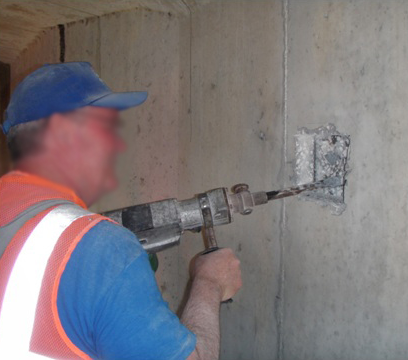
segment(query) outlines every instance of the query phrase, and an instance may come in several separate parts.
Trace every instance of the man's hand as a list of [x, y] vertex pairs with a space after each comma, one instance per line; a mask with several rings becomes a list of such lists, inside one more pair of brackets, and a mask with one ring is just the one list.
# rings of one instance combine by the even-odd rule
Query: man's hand
[[233, 297], [238, 291], [242, 285], [240, 262], [233, 253], [232, 249], [225, 248], [203, 255], [197, 257], [192, 268], [192, 274], [193, 281], [208, 282], [208, 286], [214, 287], [214, 286], [218, 287], [220, 296], [220, 301], [224, 301]]
[[219, 353], [220, 336], [219, 331], [219, 316], [220, 302], [229, 299], [235, 295], [242, 285], [240, 263], [233, 253], [231, 249], [221, 249], [208, 254], [197, 256], [192, 266], [191, 275], [193, 281], [189, 298], [181, 318], [182, 322], [197, 336], [197, 342], [195, 350], [188, 358], [190, 360], [195, 360], [199, 359], [212, 360], [218, 359]]

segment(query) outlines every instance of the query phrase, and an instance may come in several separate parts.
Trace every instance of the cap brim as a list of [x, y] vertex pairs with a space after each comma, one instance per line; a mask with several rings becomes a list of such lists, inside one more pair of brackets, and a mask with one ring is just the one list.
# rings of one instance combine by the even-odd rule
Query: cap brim
[[125, 92], [121, 93], [112, 93], [104, 96], [96, 100], [88, 105], [94, 106], [112, 108], [119, 110], [123, 110], [140, 105], [147, 99], [147, 92]]

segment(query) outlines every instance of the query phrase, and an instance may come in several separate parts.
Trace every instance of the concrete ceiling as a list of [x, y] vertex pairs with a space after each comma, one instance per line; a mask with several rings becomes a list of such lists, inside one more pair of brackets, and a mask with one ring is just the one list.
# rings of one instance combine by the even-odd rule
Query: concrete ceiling
[[210, 0], [97, 0], [0, 0], [0, 61], [6, 63], [12, 63], [19, 55], [44, 29], [58, 25], [120, 11], [124, 11], [136, 8], [146, 8], [155, 11], [168, 11], [188, 14], [189, 9], [197, 5], [197, 3], [206, 3]]

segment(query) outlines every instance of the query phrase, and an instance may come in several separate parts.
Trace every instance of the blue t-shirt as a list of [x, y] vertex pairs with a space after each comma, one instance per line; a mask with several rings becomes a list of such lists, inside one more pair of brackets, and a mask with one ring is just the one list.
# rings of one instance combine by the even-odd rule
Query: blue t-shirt
[[73, 252], [62, 275], [58, 292], [57, 305], [62, 325], [70, 340], [80, 349], [91, 357], [98, 359], [140, 359], [144, 360], [175, 359], [185, 359], [194, 351], [196, 340], [195, 335], [182, 325], [176, 315], [170, 311], [159, 290], [146, 253], [133, 233], [122, 227], [103, 220], [86, 233]]

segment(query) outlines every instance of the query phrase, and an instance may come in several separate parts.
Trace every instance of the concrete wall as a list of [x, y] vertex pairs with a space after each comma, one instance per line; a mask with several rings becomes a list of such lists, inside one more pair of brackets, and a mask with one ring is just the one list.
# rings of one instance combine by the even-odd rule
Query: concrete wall
[[[283, 31], [280, 2], [233, 2], [212, 4], [196, 11], [192, 18], [192, 93], [191, 116], [181, 128], [185, 135], [180, 137], [182, 149], [180, 162], [184, 165], [180, 174], [180, 184], [185, 195], [217, 187], [230, 187], [237, 183], [248, 183], [253, 190], [271, 189], [284, 183], [281, 168], [283, 140], [282, 101], [282, 75]], [[222, 359], [273, 359], [277, 351], [279, 308], [278, 294], [279, 288], [281, 203], [276, 203], [259, 210], [247, 217], [237, 215], [233, 224], [216, 229], [220, 246], [231, 247], [236, 251], [242, 262], [244, 287], [231, 305], [223, 305], [221, 314], [222, 326]], [[189, 255], [200, 250], [202, 243], [196, 237], [179, 249], [184, 253], [188, 250], [195, 249]]]
[[[248, 217], [236, 216], [233, 224], [216, 230], [220, 245], [232, 247], [242, 260], [244, 287], [231, 304], [222, 306], [222, 359], [407, 359], [408, 292], [404, 282], [407, 277], [406, 223], [408, 192], [404, 183], [408, 170], [405, 148], [408, 125], [404, 118], [407, 98], [408, 3], [404, 1], [375, 1], [271, 0], [267, 1], [219, 1], [192, 8], [191, 15], [141, 10], [119, 13], [69, 25], [66, 29], [66, 60], [89, 60], [109, 85], [116, 90], [148, 89], [150, 96], [143, 106], [124, 113], [125, 131], [129, 151], [120, 159], [118, 167], [122, 184], [118, 190], [94, 207], [100, 211], [166, 197], [186, 198], [204, 190], [246, 182], [254, 190], [268, 190], [291, 184], [294, 153], [293, 136], [299, 127], [315, 128], [330, 122], [351, 136], [352, 148], [350, 165], [353, 169], [346, 190], [347, 210], [339, 218], [315, 204], [294, 199], [281, 200], [257, 209]], [[187, 269], [190, 257], [203, 248], [200, 235], [187, 234], [179, 247], [160, 254], [159, 285], [174, 310], [180, 303], [188, 276]], [[57, 29], [51, 29], [43, 34], [12, 66], [12, 81], [15, 85], [24, 73], [43, 63], [58, 61], [59, 42]]]
[[287, 200], [287, 226], [284, 252], [285, 278], [284, 359], [404, 359], [408, 358], [407, 329], [408, 318], [407, 255], [407, 204], [408, 194], [406, 180], [408, 174], [407, 147], [408, 125], [406, 114], [408, 94], [408, 1], [361, 1], [305, 1], [289, 2], [288, 41], [288, 155], [291, 160], [294, 148], [292, 135], [299, 126], [315, 127], [332, 121], [341, 131], [351, 135], [351, 171], [346, 192], [347, 209], [341, 217], [331, 216], [327, 210], [309, 203]]

